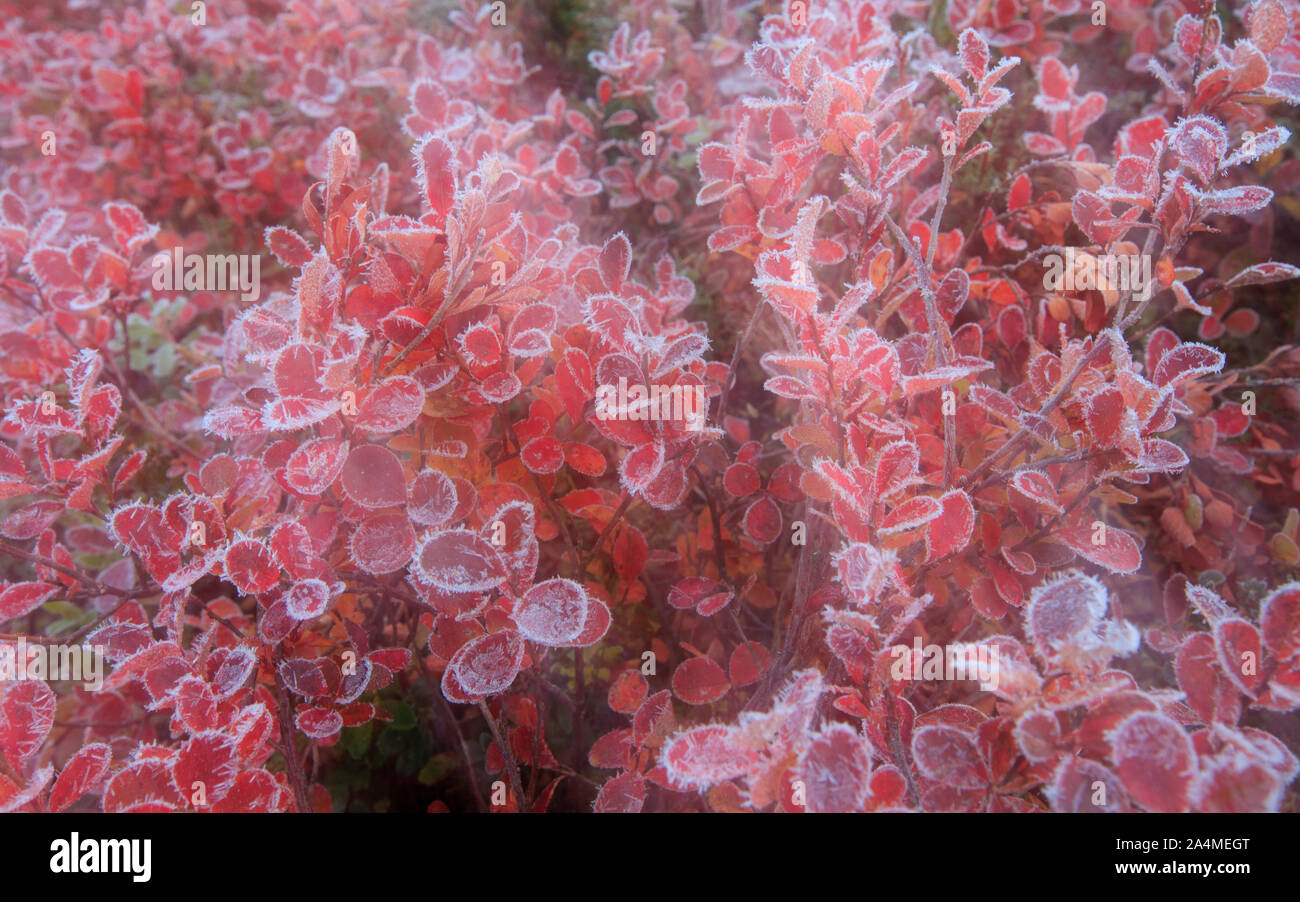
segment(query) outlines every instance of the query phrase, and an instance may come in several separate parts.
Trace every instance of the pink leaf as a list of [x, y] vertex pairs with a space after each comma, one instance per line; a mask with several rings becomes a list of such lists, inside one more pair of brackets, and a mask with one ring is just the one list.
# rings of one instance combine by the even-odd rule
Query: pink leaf
[[437, 470], [425, 469], [410, 484], [407, 512], [413, 522], [425, 526], [438, 526], [450, 521], [457, 508], [457, 494], [455, 485], [449, 477]]
[[368, 573], [381, 575], [395, 572], [404, 568], [410, 561], [415, 547], [416, 537], [409, 518], [405, 514], [397, 512], [382, 512], [371, 515], [358, 526], [350, 538], [349, 547], [353, 558], [361, 569]]
[[745, 774], [758, 763], [758, 754], [740, 744], [729, 728], [719, 725], [709, 725], [688, 730], [673, 737], [665, 744], [660, 757], [672, 784], [686, 788], [705, 788]]
[[290, 456], [285, 469], [285, 480], [291, 488], [305, 495], [318, 495], [323, 493], [341, 473], [348, 456], [349, 446], [346, 441], [333, 439], [315, 439], [305, 443]]
[[376, 386], [359, 407], [355, 424], [359, 428], [372, 433], [391, 433], [406, 428], [418, 418], [425, 401], [425, 391], [414, 378], [407, 376], [392, 376]]
[[365, 508], [376, 509], [405, 504], [407, 492], [405, 478], [401, 463], [392, 451], [380, 445], [368, 444], [352, 448], [341, 472], [342, 487], [345, 494], [355, 503]]
[[973, 80], [980, 81], [988, 71], [989, 57], [988, 45], [978, 31], [972, 28], [966, 28], [961, 34], [959, 40], [959, 50], [963, 64]]

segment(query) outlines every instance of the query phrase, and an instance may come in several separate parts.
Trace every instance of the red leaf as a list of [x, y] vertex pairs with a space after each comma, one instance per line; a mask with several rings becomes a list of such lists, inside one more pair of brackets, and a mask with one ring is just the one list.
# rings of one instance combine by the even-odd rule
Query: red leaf
[[604, 769], [626, 770], [631, 764], [632, 746], [632, 730], [628, 728], [614, 730], [600, 737], [592, 746], [588, 755], [588, 761], [594, 767]]
[[1056, 489], [1045, 474], [1035, 471], [1019, 471], [1012, 478], [1010, 486], [1020, 494], [1050, 511], [1059, 514], [1063, 512]]
[[305, 443], [290, 455], [285, 467], [285, 480], [291, 488], [305, 495], [318, 495], [323, 493], [341, 473], [348, 456], [349, 446], [346, 441], [333, 439], [315, 439]]
[[823, 395], [813, 387], [796, 377], [785, 375], [779, 375], [768, 379], [764, 384], [765, 389], [781, 397], [794, 400], [822, 401]]
[[443, 681], [444, 694], [453, 702], [465, 703], [456, 693], [447, 693], [449, 676], [453, 677], [460, 690], [471, 698], [480, 698], [501, 692], [508, 688], [518, 674], [525, 652], [524, 642], [519, 633], [512, 629], [482, 635], [466, 643], [449, 662]]
[[741, 687], [757, 682], [768, 669], [770, 662], [770, 655], [767, 648], [754, 641], [736, 647], [731, 654], [728, 667], [729, 680], [733, 687]]
[[114, 813], [132, 811], [159, 811], [178, 810], [185, 807], [185, 801], [177, 790], [168, 761], [156, 758], [145, 758], [128, 765], [117, 772], [107, 783], [103, 797], [102, 805], [105, 813]]
[[856, 812], [862, 810], [869, 794], [868, 778], [870, 773], [871, 759], [866, 742], [854, 729], [844, 724], [836, 723], [828, 726], [812, 740], [800, 763], [800, 773], [805, 784], [806, 808], [811, 813]]
[[721, 667], [709, 658], [695, 657], [685, 661], [675, 669], [671, 682], [673, 693], [680, 699], [690, 705], [702, 705], [716, 701], [726, 695], [730, 688], [728, 677]]
[[1285, 785], [1275, 772], [1260, 763], [1242, 758], [1227, 758], [1213, 761], [1197, 777], [1192, 792], [1198, 811], [1217, 813], [1244, 813], [1277, 812]]
[[968, 545], [974, 528], [974, 510], [969, 496], [962, 490], [952, 490], [943, 495], [939, 500], [943, 510], [939, 517], [930, 522], [927, 533], [927, 561], [931, 561], [962, 550]]
[[438, 526], [451, 521], [458, 506], [458, 499], [455, 485], [449, 477], [437, 470], [425, 469], [410, 484], [407, 513], [412, 521], [423, 526]]
[[644, 490], [658, 475], [663, 467], [663, 446], [657, 443], [650, 443], [639, 446], [624, 458], [621, 469], [622, 480], [628, 490], [635, 492]]
[[1244, 692], [1253, 696], [1261, 689], [1265, 681], [1263, 670], [1263, 651], [1260, 634], [1253, 624], [1241, 618], [1231, 618], [1213, 624], [1213, 634], [1220, 664], [1226, 676]]
[[531, 472], [539, 474], [549, 474], [557, 471], [565, 464], [565, 455], [564, 450], [560, 444], [553, 436], [545, 435], [533, 439], [524, 445], [520, 453], [520, 458], [523, 463]]
[[1300, 583], [1290, 583], [1273, 591], [1261, 604], [1259, 621], [1263, 644], [1280, 660], [1288, 660], [1300, 655]]
[[980, 81], [988, 71], [989, 57], [988, 45], [978, 31], [972, 28], [968, 28], [962, 31], [959, 40], [959, 50], [964, 67], [973, 80]]
[[609, 290], [617, 293], [621, 290], [629, 272], [631, 257], [631, 246], [629, 240], [622, 231], [608, 239], [601, 251], [598, 264], [602, 280]]
[[467, 529], [453, 529], [439, 532], [427, 537], [417, 550], [415, 557], [416, 571], [422, 581], [444, 591], [457, 593], [480, 592], [497, 586], [506, 579], [506, 574], [499, 564], [495, 550], [481, 538]]
[[780, 536], [783, 522], [780, 509], [770, 497], [764, 495], [750, 504], [743, 517], [742, 526], [748, 537], [762, 544], [770, 544]]
[[949, 726], [935, 725], [915, 728], [912, 738], [913, 756], [919, 771], [928, 778], [957, 789], [983, 789], [987, 787], [990, 777], [987, 765], [971, 737], [961, 730]]
[[66, 509], [65, 504], [55, 501], [38, 501], [9, 513], [0, 524], [0, 533], [9, 538], [21, 541], [35, 538], [55, 521]]
[[382, 512], [371, 515], [362, 522], [350, 536], [349, 547], [353, 559], [362, 570], [375, 575], [383, 575], [404, 569], [410, 561], [415, 547], [416, 535], [406, 514], [398, 512]]
[[372, 433], [391, 433], [405, 428], [415, 421], [420, 414], [425, 400], [425, 391], [414, 378], [407, 376], [392, 376], [376, 386], [359, 407], [355, 424], [359, 428]]
[[758, 753], [741, 745], [728, 727], [716, 724], [690, 729], [675, 736], [665, 744], [660, 758], [672, 785], [684, 788], [704, 788], [744, 775], [758, 763]]
[[586, 622], [589, 603], [587, 594], [580, 584], [567, 579], [556, 578], [534, 585], [525, 593], [514, 613], [514, 619], [521, 633], [525, 638], [547, 645], [558, 646], [573, 640], [579, 636]]
[[1119, 442], [1121, 432], [1125, 426], [1125, 415], [1128, 411], [1123, 394], [1119, 389], [1113, 386], [1108, 386], [1089, 397], [1085, 404], [1085, 418], [1089, 429], [1100, 448], [1114, 448]]
[[602, 476], [605, 472], [607, 467], [606, 459], [600, 451], [588, 444], [577, 442], [566, 442], [563, 447], [565, 462], [573, 469], [587, 476], [596, 477]]
[[1206, 633], [1196, 633], [1181, 644], [1175, 654], [1174, 667], [1179, 686], [1185, 694], [1187, 704], [1207, 723], [1222, 722], [1235, 723], [1240, 713], [1239, 692], [1222, 673], [1218, 663], [1213, 639]]
[[556, 367], [556, 381], [561, 401], [573, 424], [582, 423], [582, 413], [587, 401], [595, 396], [592, 368], [588, 357], [582, 350], [575, 348], [567, 348]]
[[317, 707], [309, 707], [299, 711], [295, 718], [295, 725], [298, 730], [310, 738], [317, 741], [326, 741], [337, 735], [342, 730], [344, 723], [342, 716], [333, 709]]
[[904, 532], [929, 523], [941, 515], [945, 509], [939, 500], [931, 496], [920, 495], [909, 499], [891, 510], [880, 522], [878, 532], [883, 536]]
[[158, 227], [147, 223], [141, 211], [131, 204], [123, 202], [112, 202], [104, 204], [104, 211], [112, 229], [115, 243], [129, 255], [137, 251], [157, 234]]
[[212, 805], [212, 811], [218, 813], [272, 813], [283, 809], [288, 794], [268, 771], [261, 769], [240, 772], [234, 780], [230, 789], [224, 797]]
[[183, 798], [193, 798], [196, 791], [195, 784], [202, 783], [205, 797], [210, 803], [225, 796], [233, 782], [238, 766], [233, 740], [222, 731], [200, 732], [186, 741], [177, 752], [173, 764], [172, 771], [177, 790]]
[[412, 149], [416, 164], [417, 176], [430, 209], [440, 220], [445, 218], [453, 203], [456, 190], [455, 168], [456, 156], [451, 144], [441, 137], [431, 136], [420, 141]]
[[734, 497], [745, 497], [761, 489], [761, 479], [758, 470], [750, 464], [744, 463], [737, 463], [730, 466], [724, 473], [723, 484], [726, 491]]
[[227, 549], [224, 558], [225, 577], [243, 594], [252, 594], [266, 592], [279, 582], [280, 570], [270, 550], [262, 543], [252, 539], [243, 539], [232, 543]]
[[649, 547], [643, 533], [634, 526], [625, 525], [619, 531], [613, 547], [613, 563], [620, 578], [626, 581], [635, 580], [641, 573], [649, 559]]
[[1042, 656], [1048, 657], [1086, 636], [1104, 615], [1108, 606], [1108, 598], [1105, 588], [1098, 580], [1077, 571], [1071, 571], [1063, 576], [1034, 588], [1026, 613], [1026, 632]]
[[666, 689], [647, 697], [637, 710], [633, 720], [634, 742], [637, 747], [656, 747], [674, 729], [675, 723], [671, 699], [671, 693]]
[[294, 230], [281, 226], [266, 228], [264, 239], [268, 247], [277, 259], [286, 267], [303, 267], [312, 259], [313, 253], [305, 240]]
[[407, 489], [402, 465], [394, 453], [387, 448], [379, 445], [367, 444], [352, 449], [341, 471], [342, 488], [345, 494], [355, 503], [365, 508], [376, 509], [405, 504]]
[[1196, 768], [1196, 754], [1189, 738], [1175, 721], [1162, 714], [1146, 711], [1133, 714], [1118, 726], [1113, 737], [1114, 758], [1118, 775], [1135, 801], [1149, 812], [1182, 812], [1188, 809], [1188, 793]]
[[1089, 525], [1061, 526], [1056, 534], [1065, 544], [1085, 559], [1114, 573], [1123, 574], [1136, 572], [1141, 564], [1141, 550], [1134, 536], [1126, 531], [1101, 524]]
[[648, 682], [638, 669], [623, 670], [614, 680], [608, 692], [608, 702], [611, 709], [617, 712], [630, 715], [635, 714], [648, 693]]
[[296, 621], [305, 621], [314, 619], [324, 614], [328, 608], [331, 598], [331, 591], [326, 583], [318, 579], [305, 579], [294, 583], [284, 597], [287, 614]]
[[684, 610], [694, 608], [698, 609], [706, 605], [713, 610], [721, 609], [729, 601], [733, 594], [732, 590], [725, 584], [712, 579], [701, 577], [689, 577], [677, 582], [670, 591], [667, 600], [670, 606]]
[[1128, 794], [1119, 777], [1102, 765], [1086, 758], [1067, 756], [1061, 762], [1054, 773], [1051, 784], [1046, 791], [1054, 811], [1075, 813], [1118, 812], [1127, 812], [1131, 810]]
[[55, 709], [55, 695], [45, 683], [39, 680], [23, 680], [9, 683], [0, 696], [0, 750], [15, 770], [21, 770], [26, 759], [40, 748], [53, 725]]
[[1152, 378], [1157, 386], [1176, 385], [1189, 378], [1204, 374], [1221, 371], [1226, 359], [1222, 353], [1213, 348], [1197, 343], [1184, 343], [1165, 352], [1156, 367]]
[[601, 787], [594, 804], [594, 811], [604, 813], [640, 813], [645, 800], [647, 788], [645, 781], [640, 775], [634, 772], [627, 772], [614, 777]]
[[886, 445], [881, 451], [875, 462], [874, 471], [873, 495], [877, 498], [887, 498], [914, 482], [917, 475], [920, 457], [919, 449], [914, 443], [900, 440]]
[[61, 590], [61, 586], [40, 582], [22, 582], [0, 586], [0, 622], [22, 617], [37, 609], [47, 600]]
[[59, 812], [65, 810], [86, 794], [100, 787], [108, 773], [112, 758], [111, 748], [103, 743], [94, 743], [82, 747], [65, 765], [51, 790], [49, 798], [49, 812]]
[[172, 694], [176, 707], [176, 719], [186, 732], [196, 733], [214, 729], [218, 726], [216, 701], [210, 687], [206, 681], [194, 676], [186, 676], [177, 683]]

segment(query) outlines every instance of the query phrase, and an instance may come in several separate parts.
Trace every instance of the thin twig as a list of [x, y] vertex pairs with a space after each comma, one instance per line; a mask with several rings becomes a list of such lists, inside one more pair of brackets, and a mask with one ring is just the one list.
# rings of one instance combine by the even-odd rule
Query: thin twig
[[512, 750], [504, 739], [496, 721], [485, 701], [480, 698], [478, 706], [488, 725], [492, 735], [503, 758], [520, 812], [524, 810], [524, 799], [518, 767]]

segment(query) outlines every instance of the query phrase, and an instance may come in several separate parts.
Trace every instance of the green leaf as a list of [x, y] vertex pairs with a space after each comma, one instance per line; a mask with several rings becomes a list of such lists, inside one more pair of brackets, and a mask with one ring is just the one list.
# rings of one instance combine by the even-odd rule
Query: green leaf
[[416, 717], [414, 709], [408, 704], [400, 700], [392, 700], [379, 703], [382, 707], [392, 715], [392, 721], [386, 725], [388, 730], [403, 731], [412, 729], [416, 724]]
[[456, 768], [456, 761], [452, 756], [445, 754], [438, 754], [429, 759], [421, 769], [417, 778], [420, 783], [427, 786], [436, 784]]
[[432, 750], [422, 732], [408, 733], [402, 734], [411, 738], [399, 754], [396, 764], [396, 772], [402, 775], [415, 775], [427, 760]]
[[46, 601], [42, 606], [42, 610], [73, 622], [79, 622], [87, 618], [87, 613], [84, 609], [67, 601], [55, 600]]
[[369, 748], [374, 726], [372, 721], [359, 726], [344, 729], [342, 739], [344, 747], [353, 758], [361, 758], [365, 755]]
[[164, 344], [154, 353], [153, 370], [156, 377], [160, 379], [167, 379], [175, 369], [175, 346], [171, 344]]

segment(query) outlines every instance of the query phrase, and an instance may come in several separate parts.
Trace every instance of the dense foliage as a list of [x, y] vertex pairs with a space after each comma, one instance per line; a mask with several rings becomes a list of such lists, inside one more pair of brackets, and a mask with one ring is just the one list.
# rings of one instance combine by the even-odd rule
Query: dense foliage
[[[1295, 809], [1300, 696], [1300, 321], [1296, 307], [1300, 164], [1290, 140], [1300, 91], [1300, 3], [1188, 0], [840, 0], [440, 4], [398, 0], [0, 3], [0, 640], [103, 647], [110, 669], [98, 689], [55, 678], [0, 681], [0, 810], [393, 810], [1222, 811]], [[939, 658], [994, 662], [992, 681], [932, 668]], [[213, 284], [213, 259], [253, 265], [250, 283]]]

